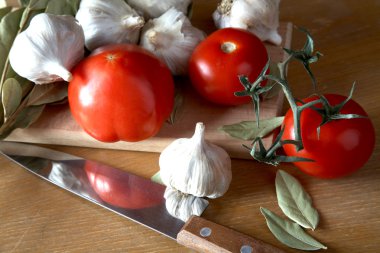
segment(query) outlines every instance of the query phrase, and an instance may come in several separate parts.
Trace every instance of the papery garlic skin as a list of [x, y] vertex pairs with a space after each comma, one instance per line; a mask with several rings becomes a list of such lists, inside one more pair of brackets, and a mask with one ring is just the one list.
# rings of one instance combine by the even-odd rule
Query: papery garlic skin
[[187, 17], [181, 12], [174, 8], [171, 8], [161, 16], [155, 19], [148, 21], [143, 29], [140, 42], [141, 46], [150, 51], [167, 64], [173, 75], [183, 75], [187, 74], [189, 60], [194, 49], [205, 37], [205, 33], [193, 26]]
[[98, 0], [82, 0], [78, 11], [76, 15], [76, 18], [82, 26], [85, 34], [85, 45], [91, 51], [99, 47], [110, 44], [125, 43], [131, 43], [135, 44], [138, 42], [141, 28], [143, 27], [145, 22], [143, 18], [123, 0], [114, 0], [110, 1]]
[[181, 138], [176, 140], [163, 150], [159, 158], [160, 174], [162, 182], [166, 185], [187, 194], [199, 197], [217, 198], [225, 194], [229, 187], [232, 178], [231, 165], [231, 159], [225, 150], [205, 140], [204, 133], [205, 127], [203, 123], [197, 123], [195, 132], [192, 138]]
[[213, 13], [213, 17], [215, 24], [218, 28], [232, 27], [245, 29], [253, 33], [263, 41], [268, 41], [276, 45], [281, 45], [282, 39], [278, 32], [279, 22], [279, 10], [280, 0], [222, 0], [218, 7]]
[[207, 200], [187, 194], [183, 194], [183, 193], [179, 191], [169, 187], [167, 187], [164, 194], [166, 208], [171, 215], [185, 222], [193, 215], [200, 216], [207, 207], [209, 203]]
[[127, 0], [127, 3], [142, 15], [143, 15], [145, 19], [149, 19], [156, 18], [160, 16], [168, 10], [173, 7], [175, 8], [186, 15], [189, 7], [192, 2], [192, 0]]
[[9, 60], [12, 67], [17, 74], [37, 84], [41, 84], [50, 83], [63, 80], [70, 81], [72, 77], [70, 71], [84, 56], [84, 36], [82, 28], [73, 16], [65, 15], [57, 15], [42, 13], [33, 17], [28, 28], [16, 36], [9, 53]]

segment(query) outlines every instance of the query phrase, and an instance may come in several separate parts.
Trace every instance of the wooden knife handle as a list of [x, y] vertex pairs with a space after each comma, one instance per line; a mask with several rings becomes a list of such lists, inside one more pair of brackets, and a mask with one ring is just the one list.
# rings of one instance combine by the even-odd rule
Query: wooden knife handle
[[229, 252], [238, 253], [284, 253], [284, 251], [273, 246], [231, 229], [196, 216], [192, 216], [186, 223], [177, 236], [177, 242], [184, 246], [203, 253], [225, 253]]

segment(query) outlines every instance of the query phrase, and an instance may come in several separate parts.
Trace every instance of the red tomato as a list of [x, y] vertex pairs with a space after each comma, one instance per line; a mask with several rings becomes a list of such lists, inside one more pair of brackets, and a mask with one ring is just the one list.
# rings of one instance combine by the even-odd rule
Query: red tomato
[[210, 35], [196, 47], [190, 59], [189, 66], [189, 75], [193, 85], [200, 94], [206, 99], [218, 104], [227, 105], [237, 105], [247, 103], [251, 101], [250, 97], [235, 97], [234, 92], [245, 90], [238, 78], [239, 75], [244, 75], [248, 77], [251, 82], [255, 81], [268, 61], [268, 56], [266, 48], [259, 38], [247, 31], [235, 28], [225, 28], [216, 31]]
[[[296, 166], [307, 174], [321, 178], [338, 178], [349, 174], [357, 170], [363, 166], [369, 158], [373, 151], [375, 142], [375, 133], [373, 125], [369, 118], [342, 119], [331, 121], [321, 126], [319, 138], [317, 134], [317, 128], [320, 124], [322, 119], [321, 115], [312, 109], [305, 109], [301, 114], [300, 120], [301, 136], [303, 141], [304, 149], [297, 152], [294, 145], [287, 144], [283, 146], [285, 153], [289, 156], [295, 156], [312, 159], [314, 162], [295, 162]], [[285, 116], [284, 123], [284, 133], [282, 139], [294, 139], [293, 112], [289, 109]], [[355, 114], [367, 116], [363, 108], [357, 103], [351, 99], [340, 111], [343, 114]], [[331, 105], [337, 105], [347, 98], [343, 96], [334, 94], [327, 94], [325, 96]], [[313, 97], [303, 100], [306, 102], [313, 101], [317, 97]], [[320, 103], [316, 106], [322, 107]]]
[[120, 44], [108, 46], [98, 49], [91, 55], [80, 62], [72, 71], [73, 78], [69, 85], [68, 92], [68, 98], [72, 115], [82, 128], [95, 139], [106, 142], [112, 142], [120, 140], [133, 142], [146, 139], [156, 134], [170, 114], [173, 107], [174, 95], [174, 82], [169, 69], [153, 55], [145, 50], [135, 45]]
[[164, 202], [163, 195], [164, 195], [165, 187], [157, 184], [152, 184], [147, 179], [123, 173], [120, 171], [115, 169], [111, 169], [107, 166], [100, 166], [88, 160], [85, 165], [85, 170], [92, 187], [94, 190], [103, 201], [114, 206], [131, 209], [138, 209], [156, 206]]

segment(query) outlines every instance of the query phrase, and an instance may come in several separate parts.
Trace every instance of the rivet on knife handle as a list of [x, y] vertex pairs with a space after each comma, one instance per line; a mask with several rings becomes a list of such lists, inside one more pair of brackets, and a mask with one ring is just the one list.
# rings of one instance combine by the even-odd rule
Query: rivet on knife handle
[[177, 236], [177, 242], [184, 246], [198, 251], [203, 253], [225, 253], [229, 252], [238, 253], [284, 253], [284, 251], [261, 241], [223, 226], [217, 224], [196, 216], [192, 216], [182, 229]]

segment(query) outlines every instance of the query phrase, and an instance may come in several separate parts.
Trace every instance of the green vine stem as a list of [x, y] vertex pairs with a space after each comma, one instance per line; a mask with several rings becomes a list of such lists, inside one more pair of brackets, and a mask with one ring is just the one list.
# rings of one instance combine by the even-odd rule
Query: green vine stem
[[[260, 161], [276, 165], [282, 161], [299, 161], [303, 158], [293, 157], [276, 156], [276, 151], [285, 144], [295, 144], [298, 151], [303, 149], [303, 144], [301, 136], [300, 117], [303, 110], [307, 108], [312, 108], [319, 103], [324, 103], [323, 98], [297, 105], [297, 100], [293, 95], [287, 77], [287, 69], [289, 64], [293, 59], [301, 62], [309, 75], [311, 79], [314, 90], [316, 90], [316, 80], [310, 68], [310, 64], [318, 61], [318, 60], [322, 54], [318, 52], [314, 54], [314, 43], [310, 34], [304, 29], [300, 28], [300, 30], [306, 34], [306, 42], [302, 49], [298, 51], [284, 48], [284, 51], [288, 53], [288, 57], [284, 61], [279, 63], [276, 65], [279, 71], [279, 76], [268, 74], [270, 63], [270, 59], [256, 80], [252, 83], [244, 76], [239, 76], [239, 79], [245, 90], [234, 93], [237, 96], [250, 96], [252, 99], [256, 116], [257, 125], [259, 126], [260, 102], [260, 94], [267, 92], [276, 85], [280, 85], [293, 113], [294, 123], [294, 132], [295, 136], [294, 140], [281, 140], [282, 131], [269, 149], [267, 151], [263, 146], [261, 138], [258, 138], [252, 143], [251, 156]], [[275, 83], [268, 86], [262, 85], [263, 82], [270, 80]]]
[[[353, 114], [342, 114], [340, 112], [343, 107], [352, 97], [356, 83], [354, 83], [348, 96], [344, 101], [337, 105], [333, 106], [330, 104], [326, 97], [320, 94], [316, 94], [317, 98], [306, 103], [298, 100], [293, 95], [287, 79], [287, 69], [288, 65], [293, 59], [301, 62], [309, 75], [315, 92], [317, 82], [310, 68], [310, 64], [317, 62], [322, 54], [318, 52], [314, 53], [314, 43], [310, 34], [304, 29], [299, 29], [306, 34], [307, 39], [303, 48], [298, 51], [283, 48], [288, 53], [288, 57], [284, 61], [276, 64], [279, 74], [275, 75], [271, 74], [267, 74], [270, 66], [270, 59], [256, 80], [252, 83], [244, 76], [239, 76], [239, 79], [245, 90], [234, 93], [237, 96], [250, 96], [252, 99], [256, 116], [257, 127], [259, 125], [260, 95], [270, 90], [276, 85], [280, 85], [292, 111], [294, 120], [293, 126], [294, 130], [294, 140], [283, 140], [282, 138], [285, 126], [282, 127], [280, 132], [272, 144], [268, 149], [265, 148], [261, 137], [256, 138], [253, 142], [251, 148], [247, 146], [243, 145], [246, 148], [250, 150], [250, 154], [255, 160], [273, 165], [277, 165], [281, 162], [312, 161], [301, 157], [293, 157], [277, 155], [277, 150], [286, 144], [291, 144], [296, 146], [297, 152], [304, 148], [302, 139], [300, 123], [301, 114], [305, 109], [310, 108], [314, 110], [320, 114], [322, 118], [321, 122], [316, 130], [319, 137], [321, 126], [333, 120], [337, 120], [359, 118], [366, 118], [365, 116]], [[264, 81], [272, 81], [271, 85], [262, 85]], [[317, 108], [317, 104], [323, 105]]]

